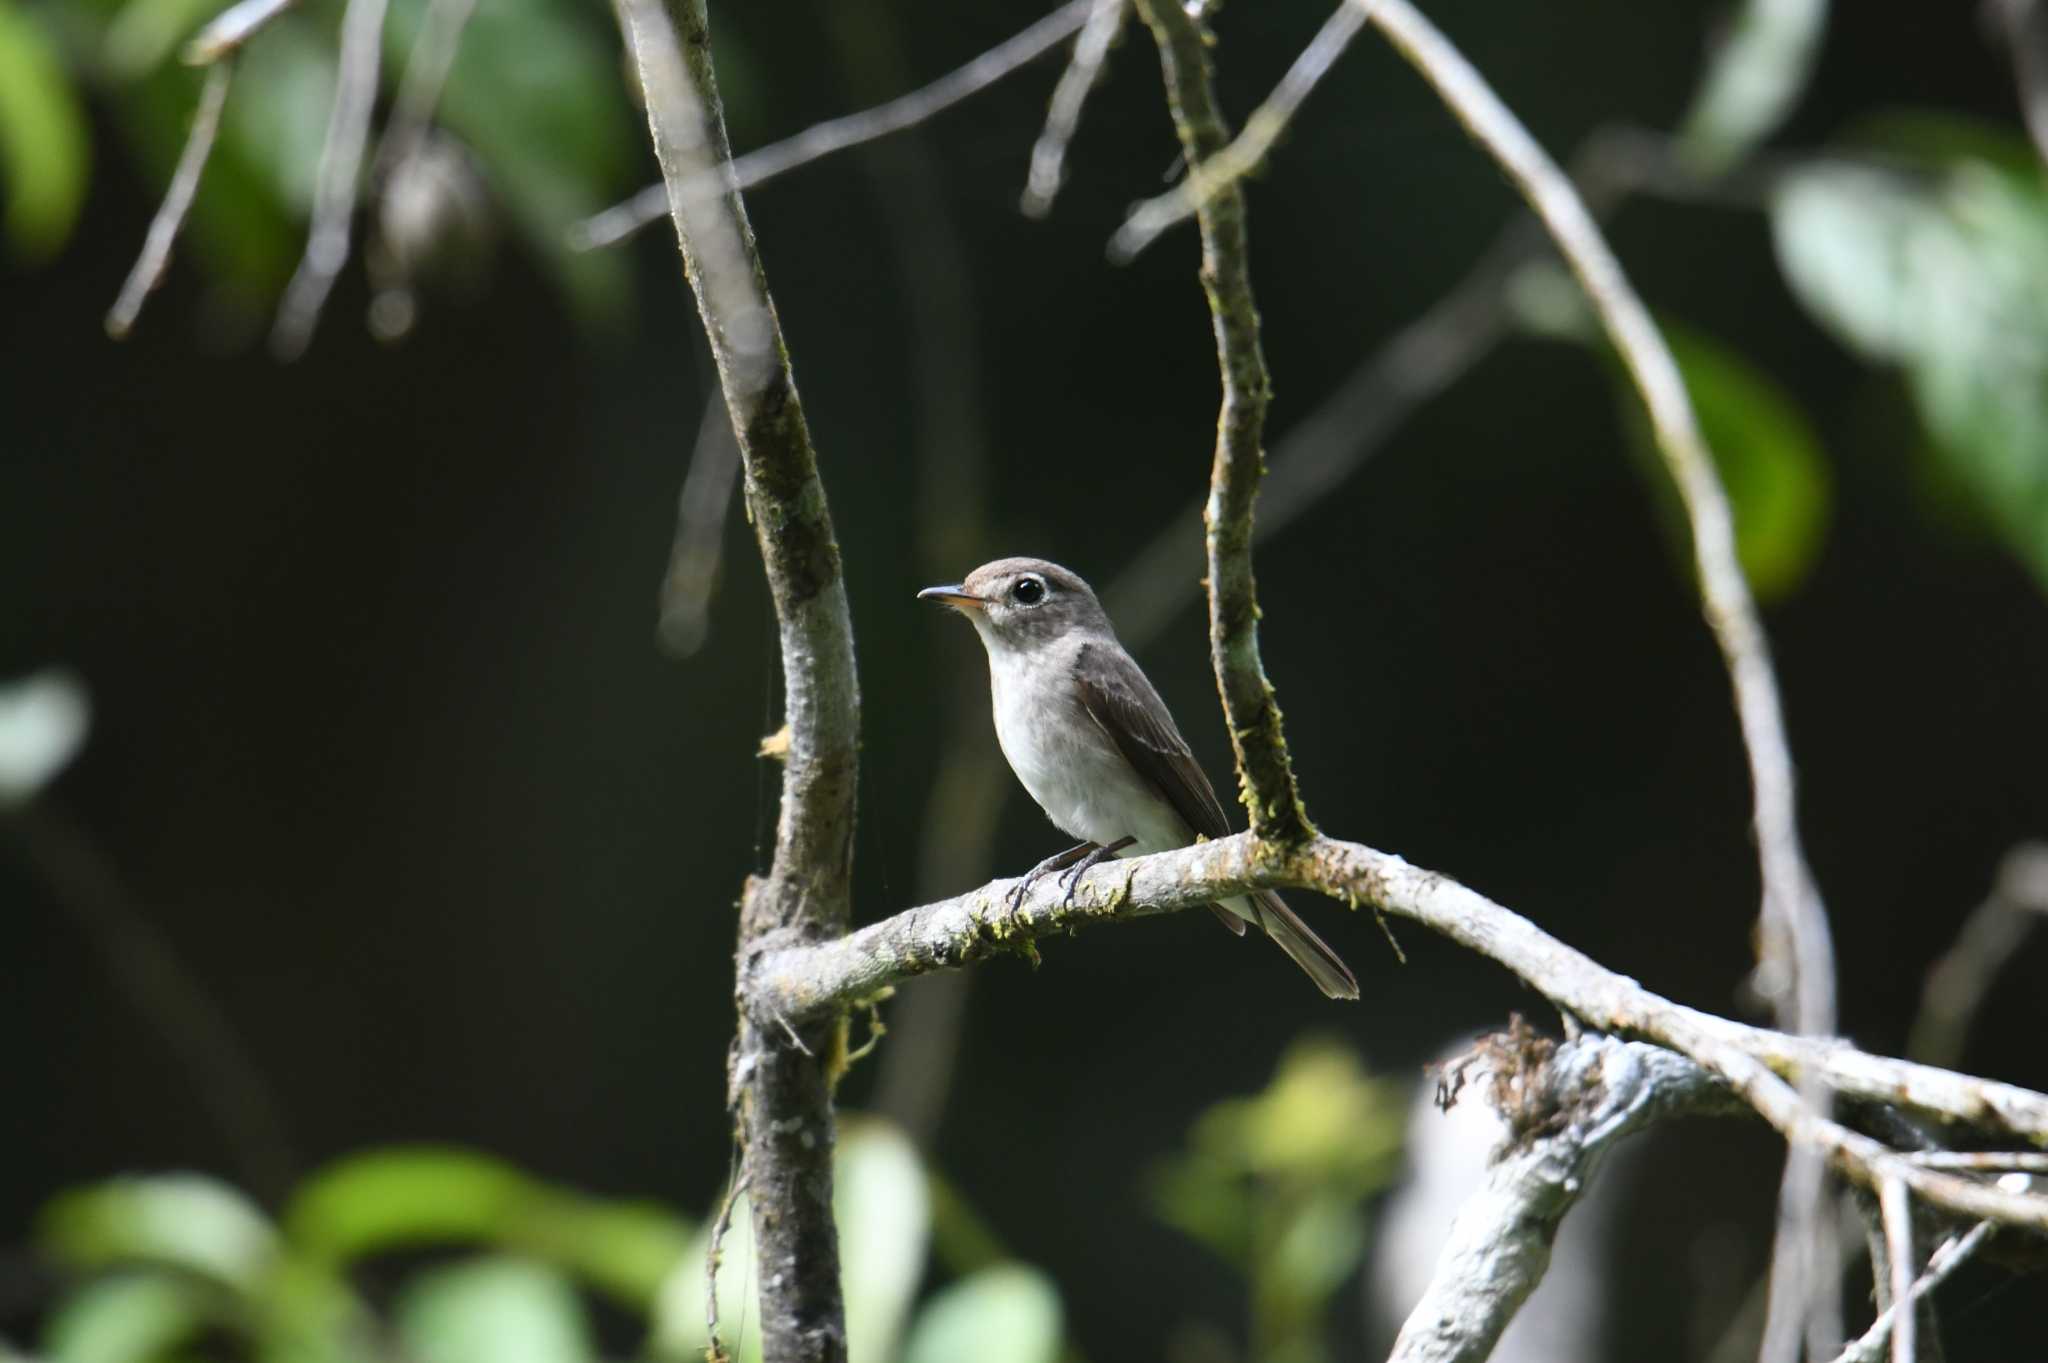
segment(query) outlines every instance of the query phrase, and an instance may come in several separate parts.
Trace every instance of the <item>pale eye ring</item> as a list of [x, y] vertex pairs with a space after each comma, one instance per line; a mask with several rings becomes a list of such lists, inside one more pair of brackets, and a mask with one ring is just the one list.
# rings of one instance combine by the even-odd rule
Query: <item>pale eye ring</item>
[[1019, 579], [1012, 587], [1010, 595], [1019, 605], [1032, 606], [1038, 604], [1044, 599], [1047, 589], [1044, 580], [1035, 575], [1028, 575]]

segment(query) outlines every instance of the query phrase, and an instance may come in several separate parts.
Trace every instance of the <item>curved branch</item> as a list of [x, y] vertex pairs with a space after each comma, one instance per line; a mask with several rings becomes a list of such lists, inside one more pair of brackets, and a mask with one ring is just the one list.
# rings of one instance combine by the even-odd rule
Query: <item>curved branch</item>
[[[1236, 760], [1241, 798], [1247, 806], [1253, 830], [1263, 839], [1290, 846], [1314, 837], [1291, 766], [1275, 694], [1262, 666], [1257, 639], [1258, 610], [1251, 552], [1254, 503], [1264, 469], [1262, 441], [1270, 388], [1250, 278], [1245, 203], [1234, 182], [1205, 200], [1197, 216], [1202, 245], [1200, 275], [1212, 317], [1222, 389], [1209, 497], [1205, 507], [1212, 657]], [[1137, 0], [1158, 47], [1170, 113], [1188, 165], [1201, 166], [1230, 143], [1229, 133], [1215, 104], [1204, 33], [1176, 0]]]
[[1847, 1178], [1870, 1187], [1893, 1176], [1927, 1202], [1964, 1216], [2048, 1229], [2048, 1197], [2003, 1191], [1987, 1182], [1932, 1169], [1811, 1111], [1791, 1085], [1809, 1082], [1839, 1097], [1909, 1110], [2048, 1148], [2048, 1095], [1860, 1051], [1849, 1044], [1749, 1026], [1674, 1003], [1599, 964], [1509, 910], [1448, 878], [1369, 847], [1319, 836], [1288, 849], [1245, 834], [1092, 869], [1078, 881], [1072, 904], [1048, 881], [1036, 886], [1014, 913], [1003, 906], [1014, 881], [997, 881], [963, 896], [912, 909], [832, 941], [768, 951], [755, 959], [741, 985], [744, 1004], [759, 1018], [827, 1017], [901, 979], [1006, 953], [1031, 954], [1035, 940], [1095, 923], [1168, 912], [1259, 887], [1304, 888], [1415, 921], [1507, 967], [1558, 1006], [1598, 1031], [1648, 1040], [1685, 1055], [1715, 1075], [1798, 1149], [1820, 1156]]
[[[826, 939], [843, 932], [848, 920], [857, 758], [858, 699], [850, 622], [837, 546], [808, 430], [751, 227], [729, 173], [730, 151], [712, 67], [704, 0], [670, 0], [674, 18], [660, 0], [615, 0], [636, 67], [686, 272], [695, 292], [742, 458], [747, 501], [778, 617], [786, 699], [785, 775], [773, 865], [767, 879], [749, 881], [741, 904], [739, 968], [770, 945]], [[813, 1019], [801, 1030], [783, 1019], [742, 1012], [729, 1075], [752, 1200], [761, 1289], [761, 1329], [766, 1357], [803, 1363], [845, 1363], [846, 1344], [836, 1231], [831, 1212], [833, 1019]], [[728, 187], [716, 195], [696, 190], [707, 174]]]

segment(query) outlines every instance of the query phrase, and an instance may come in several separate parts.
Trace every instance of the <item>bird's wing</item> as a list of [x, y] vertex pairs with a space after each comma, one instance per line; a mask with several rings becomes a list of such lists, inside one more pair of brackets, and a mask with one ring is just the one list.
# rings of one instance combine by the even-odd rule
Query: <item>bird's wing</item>
[[1136, 771], [1166, 799], [1192, 831], [1214, 839], [1229, 835], [1229, 826], [1217, 796], [1149, 680], [1120, 647], [1085, 643], [1076, 655], [1073, 676], [1084, 709]]

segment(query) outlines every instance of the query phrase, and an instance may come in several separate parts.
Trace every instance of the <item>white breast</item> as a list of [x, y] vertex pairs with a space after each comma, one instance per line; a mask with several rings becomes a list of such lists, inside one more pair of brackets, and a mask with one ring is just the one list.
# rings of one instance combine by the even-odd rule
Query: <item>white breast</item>
[[1139, 778], [1108, 737], [1078, 703], [1072, 692], [1065, 661], [1052, 658], [1012, 658], [991, 658], [993, 706], [999, 743], [1012, 769], [1037, 804], [1057, 827], [1075, 838], [1106, 845], [1128, 836], [1137, 839], [1127, 856], [1185, 846], [1193, 837], [1168, 803]]

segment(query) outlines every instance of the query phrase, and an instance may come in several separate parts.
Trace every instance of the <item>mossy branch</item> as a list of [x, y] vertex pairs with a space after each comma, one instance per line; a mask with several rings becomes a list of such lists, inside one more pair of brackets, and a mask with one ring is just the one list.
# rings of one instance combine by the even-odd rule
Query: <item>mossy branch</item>
[[[615, 0], [642, 88], [687, 278], [694, 290], [742, 457], [747, 501], [778, 617], [788, 733], [774, 862], [766, 879], [749, 879], [743, 899], [737, 955], [743, 979], [750, 960], [773, 945], [826, 940], [848, 925], [859, 709], [850, 621], [837, 546], [813, 448], [751, 226], [729, 175], [730, 150], [717, 88], [704, 0]], [[751, 1198], [761, 1284], [761, 1327], [765, 1356], [778, 1362], [845, 1363], [846, 1341], [831, 1193], [834, 1126], [827, 1064], [839, 1019], [811, 1018], [802, 1027], [743, 1008], [729, 1076]]]
[[[1201, 243], [1200, 276], [1212, 318], [1223, 393], [1205, 519], [1212, 660], [1230, 732], [1243, 800], [1254, 832], [1267, 841], [1291, 847], [1314, 837], [1291, 766], [1277, 699], [1262, 664], [1258, 642], [1259, 613], [1251, 553], [1254, 504], [1264, 470], [1262, 442], [1271, 389], [1250, 275], [1245, 202], [1234, 182], [1206, 199], [1198, 215]], [[1230, 135], [1214, 99], [1205, 33], [1176, 0], [1138, 0], [1138, 8], [1157, 43], [1170, 113], [1188, 166], [1199, 167], [1230, 143]]]

